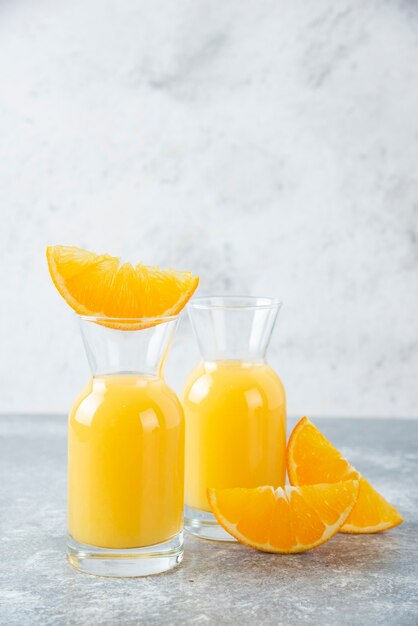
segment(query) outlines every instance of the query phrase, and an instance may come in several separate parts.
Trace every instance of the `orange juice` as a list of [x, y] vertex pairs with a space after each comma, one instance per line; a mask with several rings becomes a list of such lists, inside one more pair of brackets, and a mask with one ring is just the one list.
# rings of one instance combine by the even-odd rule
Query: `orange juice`
[[263, 485], [282, 486], [285, 482], [286, 416], [285, 391], [280, 379], [270, 366], [265, 363], [226, 360], [201, 363], [190, 373], [183, 392], [183, 403], [186, 421], [186, 450], [185, 503], [189, 507], [203, 511], [210, 511], [206, 492], [207, 488], [252, 487]]
[[183, 522], [183, 500], [184, 424], [182, 408], [174, 392], [159, 378], [143, 375], [120, 375], [98, 376], [92, 379], [76, 401], [69, 416], [68, 485], [69, 533], [77, 542], [105, 548], [121, 548], [126, 549], [153, 545], [166, 541], [181, 531]]

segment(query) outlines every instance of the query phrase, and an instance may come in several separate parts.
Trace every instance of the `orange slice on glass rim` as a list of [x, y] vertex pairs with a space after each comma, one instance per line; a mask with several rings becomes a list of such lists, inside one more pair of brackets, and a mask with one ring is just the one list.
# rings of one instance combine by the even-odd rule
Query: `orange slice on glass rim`
[[[155, 318], [177, 315], [184, 307], [196, 290], [199, 279], [190, 272], [139, 264], [121, 263], [119, 258], [104, 254], [97, 254], [77, 247], [76, 246], [48, 246], [46, 253], [50, 275], [55, 286], [68, 305], [79, 314], [88, 316], [124, 319]], [[122, 327], [109, 322], [107, 326]], [[145, 326], [154, 324], [146, 322]]]
[[340, 532], [358, 534], [375, 533], [390, 529], [402, 523], [403, 519], [397, 510], [380, 494], [371, 485], [342, 455], [306, 416], [300, 420], [291, 433], [287, 448], [287, 465], [289, 480], [292, 485], [306, 485], [320, 483], [330, 483], [350, 479], [357, 479], [359, 483], [359, 494], [358, 499], [349, 517], [341, 528]]
[[358, 480], [349, 480], [344, 482], [295, 487], [289, 485], [278, 489], [268, 486], [252, 488], [208, 489], [208, 499], [213, 513], [223, 528], [241, 543], [261, 551], [286, 554], [303, 552], [323, 544], [336, 534], [349, 515], [356, 501], [358, 493]]

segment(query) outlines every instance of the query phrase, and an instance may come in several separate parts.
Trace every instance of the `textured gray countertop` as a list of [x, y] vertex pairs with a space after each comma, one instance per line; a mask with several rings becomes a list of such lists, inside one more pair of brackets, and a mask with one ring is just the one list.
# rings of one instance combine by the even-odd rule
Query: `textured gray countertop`
[[418, 422], [401, 420], [314, 420], [323, 431], [404, 515], [404, 524], [389, 532], [372, 536], [338, 535], [328, 543], [309, 553], [291, 556], [262, 554], [238, 544], [214, 543], [187, 537], [183, 565], [167, 574], [143, 579], [102, 579], [78, 573], [67, 564], [65, 557], [66, 499], [66, 420], [62, 417], [2, 416], [0, 420], [0, 521], [1, 525], [0, 584], [0, 624], [7, 626], [31, 626], [55, 624], [79, 625], [190, 624], [296, 624], [381, 625], [418, 623], [417, 572], [418, 555], [417, 536], [418, 495], [416, 485], [418, 470]]

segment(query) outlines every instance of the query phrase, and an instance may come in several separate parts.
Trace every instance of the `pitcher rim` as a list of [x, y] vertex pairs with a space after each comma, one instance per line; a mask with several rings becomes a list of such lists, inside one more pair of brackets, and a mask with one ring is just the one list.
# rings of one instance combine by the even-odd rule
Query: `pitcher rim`
[[278, 309], [283, 305], [283, 301], [278, 298], [264, 296], [224, 295], [212, 295], [208, 296], [200, 296], [190, 301], [187, 305], [188, 308], [196, 309], [239, 310], [237, 311], [250, 310], [273, 309]]
[[85, 321], [98, 322], [113, 322], [136, 323], [145, 323], [158, 322], [162, 323], [167, 322], [178, 320], [181, 314], [181, 310], [178, 314], [166, 316], [134, 317], [115, 317], [100, 315], [87, 315], [75, 313], [76, 317], [81, 320]]

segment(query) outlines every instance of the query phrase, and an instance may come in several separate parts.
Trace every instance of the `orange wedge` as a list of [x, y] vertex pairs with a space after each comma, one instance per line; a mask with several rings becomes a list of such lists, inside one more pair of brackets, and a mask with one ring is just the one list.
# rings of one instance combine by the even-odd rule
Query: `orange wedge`
[[298, 423], [293, 430], [288, 443], [287, 452], [287, 466], [289, 478], [292, 485], [306, 485], [320, 483], [333, 483], [350, 479], [359, 479], [359, 497], [349, 517], [341, 528], [339, 532], [352, 533], [375, 533], [390, 529], [400, 524], [403, 520], [398, 511], [383, 498], [368, 482], [341, 454], [325, 437], [308, 418], [304, 417]]
[[332, 484], [324, 484], [296, 487], [288, 486], [276, 489], [269, 486], [253, 488], [208, 489], [208, 499], [213, 513], [223, 528], [240, 542], [248, 546], [265, 552], [280, 553], [297, 553], [307, 551], [324, 543], [336, 534], [349, 515], [358, 496], [358, 481], [351, 480]]
[[117, 318], [145, 318], [177, 315], [191, 297], [197, 287], [199, 278], [187, 272], [137, 264], [133, 266], [129, 263], [121, 263], [119, 258], [104, 254], [99, 255], [80, 248], [69, 246], [49, 246], [46, 251], [49, 271], [55, 286], [66, 302], [79, 314], [91, 316]]

